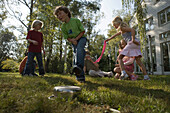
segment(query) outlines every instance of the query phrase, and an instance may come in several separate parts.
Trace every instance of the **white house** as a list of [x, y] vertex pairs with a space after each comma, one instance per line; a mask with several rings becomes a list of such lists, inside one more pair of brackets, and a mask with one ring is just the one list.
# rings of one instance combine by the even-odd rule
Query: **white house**
[[[151, 72], [151, 74], [158, 75], [170, 75], [170, 0], [145, 0], [147, 10], [145, 22], [146, 37], [147, 35], [144, 51], [144, 58], [147, 63], [146, 64], [148, 72]], [[134, 17], [129, 21], [130, 26], [134, 26], [137, 22], [134, 14]], [[137, 65], [136, 72], [139, 72], [140, 69], [139, 69]], [[138, 37], [138, 33], [137, 36], [135, 37]], [[150, 35], [150, 39], [149, 37]]]

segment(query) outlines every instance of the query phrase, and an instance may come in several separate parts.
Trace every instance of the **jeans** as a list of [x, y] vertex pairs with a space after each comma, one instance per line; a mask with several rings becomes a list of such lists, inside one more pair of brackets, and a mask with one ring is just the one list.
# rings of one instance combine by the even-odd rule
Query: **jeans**
[[25, 68], [24, 69], [24, 74], [33, 74], [34, 72], [34, 68], [36, 67], [33, 67], [34, 63], [33, 65], [34, 61], [34, 60], [35, 55], [38, 62], [39, 70], [39, 75], [44, 75], [45, 73], [43, 66], [42, 57], [41, 51], [40, 53], [34, 52], [28, 52], [28, 57]]
[[[30, 67], [34, 67], [33, 70], [33, 75], [35, 73], [36, 65], [36, 61], [34, 59], [33, 64], [34, 65]], [[24, 69], [21, 74], [24, 75]], [[25, 68], [25, 67], [24, 66], [24, 68]]]
[[76, 76], [76, 79], [79, 80], [85, 80], [84, 72], [83, 67], [84, 69], [84, 62], [85, 54], [85, 50], [84, 50], [86, 43], [86, 39], [87, 41], [86, 37], [82, 37], [78, 40], [77, 45], [73, 45], [74, 51], [73, 50], [74, 54], [74, 65], [76, 65], [82, 69], [82, 71], [80, 75], [81, 76]]

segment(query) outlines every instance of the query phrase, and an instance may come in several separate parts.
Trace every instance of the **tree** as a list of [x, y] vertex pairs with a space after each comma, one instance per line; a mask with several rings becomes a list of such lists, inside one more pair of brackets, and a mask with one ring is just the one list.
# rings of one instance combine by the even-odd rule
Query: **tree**
[[16, 47], [17, 43], [17, 40], [13, 33], [8, 31], [8, 29], [4, 29], [6, 30], [2, 30], [0, 33], [0, 57], [1, 55], [0, 60], [0, 65], [2, 61], [7, 60], [5, 59], [12, 57], [13, 59], [15, 55], [14, 55], [17, 49]]
[[2, 22], [5, 21], [3, 20], [7, 18], [6, 13], [7, 13], [5, 9], [4, 8], [3, 0], [2, 1], [1, 3], [0, 1], [0, 10], [1, 8], [0, 17], [0, 29], [3, 29], [1, 28], [2, 26]]

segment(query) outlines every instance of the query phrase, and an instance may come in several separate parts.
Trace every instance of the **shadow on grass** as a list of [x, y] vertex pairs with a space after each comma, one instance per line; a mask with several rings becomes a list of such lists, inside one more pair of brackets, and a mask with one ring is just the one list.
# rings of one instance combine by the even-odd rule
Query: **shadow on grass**
[[[132, 95], [140, 97], [144, 97], [144, 98], [149, 95], [149, 96], [159, 99], [161, 99], [167, 102], [167, 104], [170, 104], [170, 92], [165, 91], [162, 89], [148, 89], [140, 87], [141, 82], [140, 84], [137, 84], [135, 82], [133, 86], [133, 82], [134, 81], [116, 81], [108, 80], [107, 83], [101, 84], [97, 83], [93, 83], [89, 81], [85, 82], [88, 84], [86, 86], [89, 90], [94, 91], [92, 90], [97, 90], [99, 86], [100, 87], [105, 87], [110, 89], [111, 90], [116, 90], [126, 93], [128, 95]], [[150, 82], [150, 84], [148, 85], [152, 86], [152, 81], [153, 79], [155, 85], [159, 79], [160, 78], [156, 77], [154, 79], [153, 77], [151, 81], [143, 81], [146, 82]], [[164, 77], [159, 80], [165, 81], [169, 80], [170, 82], [169, 77]], [[103, 81], [101, 77], [100, 79], [97, 79], [98, 83], [100, 80], [101, 82]], [[161, 85], [161, 81], [160, 83], [157, 85]], [[127, 83], [122, 83], [125, 82]], [[167, 84], [166, 82], [165, 84]]]
[[70, 79], [66, 79], [62, 77], [56, 76], [54, 77], [43, 77], [43, 79], [47, 81], [50, 85], [54, 85], [58, 83], [63, 83], [65, 85], [74, 85], [75, 83], [75, 81], [71, 81]]

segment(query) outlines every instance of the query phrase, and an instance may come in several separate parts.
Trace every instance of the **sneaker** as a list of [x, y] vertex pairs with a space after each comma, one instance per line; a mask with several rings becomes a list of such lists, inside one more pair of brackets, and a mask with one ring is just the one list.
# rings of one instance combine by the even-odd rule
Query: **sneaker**
[[29, 74], [23, 74], [23, 76], [29, 76]]
[[130, 77], [132, 81], [137, 80], [138, 76], [139, 75], [133, 76], [135, 75], [131, 75], [131, 77]]
[[109, 72], [109, 77], [113, 77], [113, 72], [111, 72], [113, 71]]
[[33, 76], [39, 76], [35, 73], [33, 73]]
[[129, 77], [128, 74], [124, 73], [122, 73], [120, 79], [123, 80], [127, 79]]
[[145, 75], [143, 80], [150, 80], [149, 76], [147, 75]]
[[85, 80], [77, 80], [81, 83], [85, 83]]
[[76, 80], [79, 81], [81, 83], [85, 83], [85, 79], [83, 79], [80, 78]]
[[42, 77], [44, 77], [44, 74], [41, 74], [43, 75], [39, 75]]
[[120, 78], [120, 74], [118, 73], [116, 73], [114, 77], [115, 79], [119, 79]]
[[73, 68], [72, 72], [74, 75], [74, 72], [76, 76], [80, 76], [80, 75], [82, 71], [83, 70], [79, 67], [75, 65]]
[[34, 75], [30, 73], [29, 76], [33, 77]]

